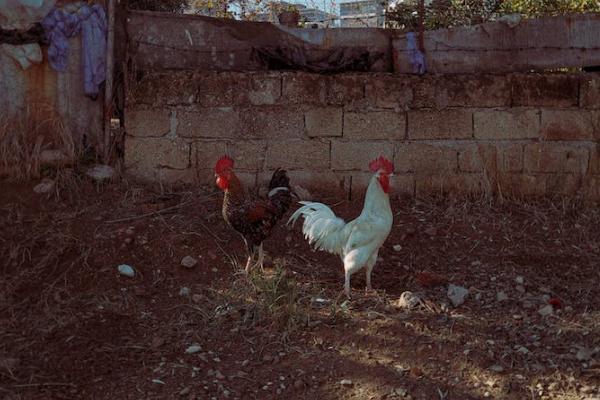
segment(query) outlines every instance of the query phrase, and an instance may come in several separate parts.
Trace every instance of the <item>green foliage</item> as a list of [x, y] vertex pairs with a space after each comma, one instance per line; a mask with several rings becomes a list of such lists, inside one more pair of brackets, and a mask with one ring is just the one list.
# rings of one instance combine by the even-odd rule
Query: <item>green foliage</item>
[[[434, 29], [472, 25], [488, 21], [493, 21], [504, 15], [513, 14], [519, 14], [525, 18], [553, 15], [588, 12], [600, 12], [600, 1], [595, 0], [453, 0], [434, 0], [425, 7], [424, 29]], [[410, 31], [418, 31], [419, 18], [418, 14], [419, 6], [419, 0], [406, 0], [398, 3], [390, 3], [386, 10], [386, 18], [388, 26]]]

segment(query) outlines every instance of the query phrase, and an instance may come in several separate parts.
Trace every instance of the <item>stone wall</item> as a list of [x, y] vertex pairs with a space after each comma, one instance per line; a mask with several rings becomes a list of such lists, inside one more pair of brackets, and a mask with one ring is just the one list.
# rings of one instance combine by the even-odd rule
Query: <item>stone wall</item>
[[125, 165], [131, 174], [149, 180], [171, 182], [213, 183], [213, 163], [223, 153], [234, 156], [238, 172], [248, 184], [265, 184], [275, 167], [286, 167], [294, 184], [353, 195], [361, 194], [370, 176], [367, 166], [369, 160], [381, 154], [393, 159], [396, 169], [395, 188], [397, 192], [420, 196], [439, 192], [536, 196], [580, 196], [592, 200], [600, 200], [600, 76], [593, 74], [540, 74], [415, 76], [371, 73], [327, 75], [285, 72], [224, 73], [208, 72], [162, 72], [147, 74], [130, 88], [126, 113]]

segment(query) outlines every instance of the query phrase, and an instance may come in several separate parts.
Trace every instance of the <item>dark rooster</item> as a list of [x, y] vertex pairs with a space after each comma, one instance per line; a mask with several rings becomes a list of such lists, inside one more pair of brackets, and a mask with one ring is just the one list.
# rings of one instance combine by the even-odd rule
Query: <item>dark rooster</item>
[[272, 229], [287, 211], [292, 201], [289, 180], [286, 171], [278, 168], [273, 174], [268, 187], [269, 192], [265, 199], [254, 196], [246, 192], [242, 184], [233, 171], [234, 160], [227, 156], [222, 156], [215, 165], [216, 184], [225, 193], [223, 202], [222, 213], [226, 223], [243, 236], [248, 256], [247, 264], [245, 268], [246, 272], [250, 271], [252, 261], [258, 252], [258, 259], [256, 264], [263, 268], [264, 255], [262, 242], [270, 235]]

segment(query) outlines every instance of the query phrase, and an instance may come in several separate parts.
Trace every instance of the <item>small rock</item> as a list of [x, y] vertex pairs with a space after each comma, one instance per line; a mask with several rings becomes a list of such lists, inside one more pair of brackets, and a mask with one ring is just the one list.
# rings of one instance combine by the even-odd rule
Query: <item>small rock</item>
[[437, 229], [434, 227], [429, 227], [424, 231], [427, 235], [431, 236], [435, 236], [437, 233]]
[[185, 256], [181, 261], [181, 265], [186, 268], [192, 268], [197, 264], [197, 260], [191, 256], [187, 255], [189, 256]]
[[68, 158], [63, 151], [55, 149], [46, 149], [41, 151], [39, 156], [39, 160], [42, 165], [64, 165], [70, 163]]
[[204, 297], [202, 295], [198, 294], [193, 294], [192, 297], [192, 301], [195, 303], [200, 303], [204, 301]]
[[527, 348], [523, 346], [519, 346], [517, 350], [515, 350], [519, 353], [523, 354], [527, 354], [529, 353], [529, 349], [527, 349]]
[[354, 383], [350, 380], [348, 379], [344, 379], [340, 381], [340, 385], [348, 387], [351, 387], [353, 384]]
[[197, 345], [190, 345], [185, 351], [186, 354], [193, 354], [201, 351], [202, 350], [201, 346]]
[[55, 181], [51, 179], [45, 177], [42, 181], [33, 188], [33, 191], [38, 194], [43, 194], [51, 192], [54, 189], [55, 185]]
[[523, 285], [524, 283], [524, 278], [521, 276], [517, 276], [515, 279], [516, 283], [520, 285]]
[[179, 393], [179, 395], [183, 396], [189, 394], [191, 389], [189, 388], [191, 387], [186, 387], [182, 389]]
[[547, 316], [552, 315], [554, 310], [552, 305], [548, 304], [538, 309], [538, 314], [540, 314], [542, 316]]
[[585, 394], [590, 394], [592, 393], [597, 389], [593, 386], [587, 385], [580, 387], [580, 392], [584, 393]]
[[397, 302], [397, 306], [400, 308], [407, 309], [411, 309], [421, 304], [421, 299], [416, 295], [409, 291], [404, 291], [401, 295]]
[[494, 371], [499, 373], [504, 371], [504, 369], [501, 365], [495, 364], [490, 367], [490, 370]]
[[163, 345], [165, 341], [163, 338], [159, 337], [154, 337], [152, 340], [151, 346], [154, 348], [157, 348]]
[[393, 246], [393, 250], [397, 252], [400, 252], [402, 250], [402, 246], [398, 244], [397, 244]]
[[400, 397], [404, 397], [408, 394], [408, 390], [404, 388], [396, 388], [392, 390], [392, 395], [398, 396]]
[[447, 291], [447, 296], [455, 307], [457, 307], [463, 304], [466, 298], [469, 293], [469, 290], [463, 287], [450, 284]]
[[526, 291], [525, 287], [521, 285], [518, 285], [514, 288], [520, 293], [525, 293]]
[[215, 376], [218, 380], [222, 380], [225, 379], [225, 376], [218, 370], [215, 371]]
[[295, 380], [294, 384], [294, 388], [298, 389], [302, 389], [304, 387], [304, 383], [300, 380], [298, 379], [296, 380]]
[[577, 360], [580, 361], [588, 361], [592, 358], [593, 354], [593, 351], [587, 348], [582, 347], [577, 351], [576, 356]]
[[135, 272], [133, 268], [130, 266], [126, 264], [122, 264], [118, 266], [118, 272], [123, 275], [131, 278], [135, 276]]
[[86, 175], [93, 179], [97, 181], [102, 181], [111, 179], [115, 175], [115, 170], [111, 166], [99, 164], [96, 164], [91, 168], [87, 170]]
[[496, 294], [496, 300], [499, 302], [505, 301], [509, 299], [505, 292], [501, 291]]
[[179, 293], [179, 295], [185, 297], [189, 296], [191, 292], [190, 288], [186, 287], [181, 287]]

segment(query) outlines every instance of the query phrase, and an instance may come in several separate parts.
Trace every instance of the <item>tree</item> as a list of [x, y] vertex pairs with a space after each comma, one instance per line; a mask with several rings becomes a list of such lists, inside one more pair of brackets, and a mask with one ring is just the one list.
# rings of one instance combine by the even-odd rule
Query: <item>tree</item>
[[[600, 2], [596, 0], [426, 0], [424, 22], [424, 29], [435, 29], [478, 24], [483, 22], [495, 20], [504, 15], [513, 14], [519, 14], [524, 18], [530, 18], [542, 16], [587, 12], [600, 12]], [[418, 31], [418, 19], [419, 0], [391, 0], [386, 9], [386, 23], [389, 27], [393, 27], [408, 31]]]

